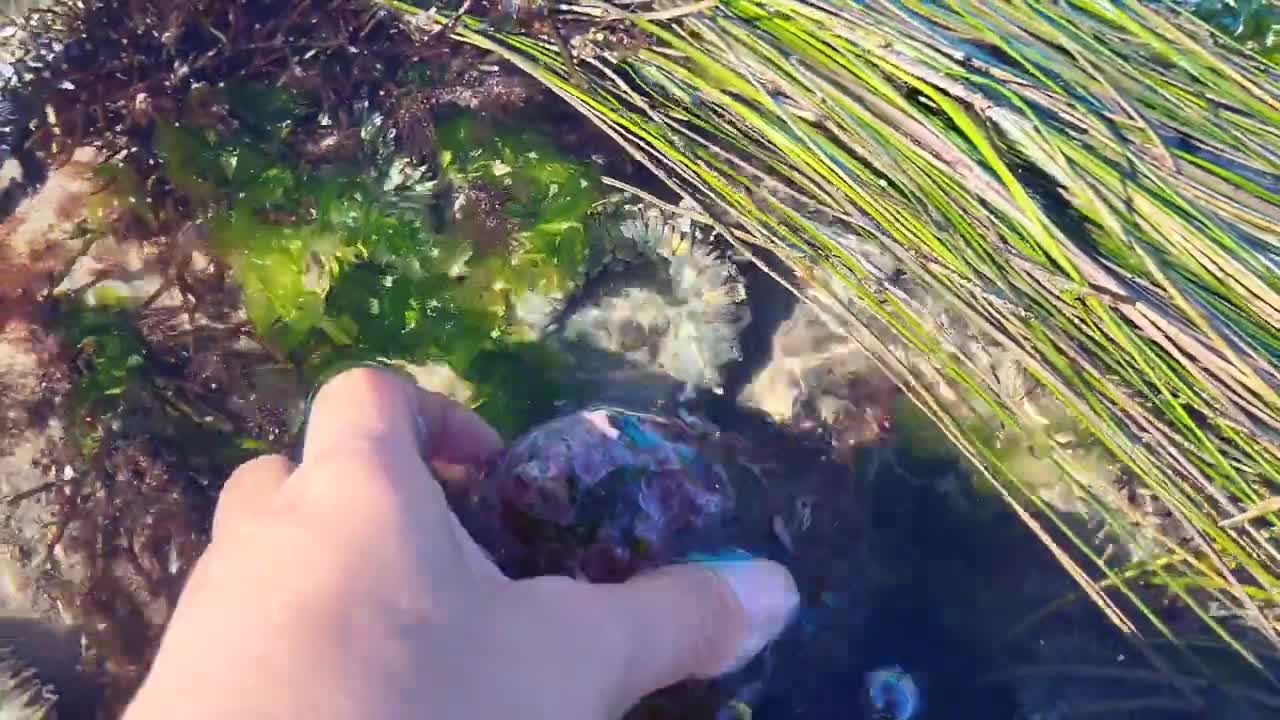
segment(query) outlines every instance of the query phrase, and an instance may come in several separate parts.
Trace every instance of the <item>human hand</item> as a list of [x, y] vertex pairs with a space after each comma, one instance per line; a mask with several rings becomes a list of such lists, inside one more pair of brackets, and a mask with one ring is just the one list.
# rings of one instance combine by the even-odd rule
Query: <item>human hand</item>
[[273, 455], [247, 462], [226, 482], [215, 516], [212, 542], [192, 571], [152, 667], [125, 720], [161, 718], [458, 718], [545, 717], [565, 720], [618, 717], [646, 694], [688, 677], [718, 675], [756, 654], [783, 629], [799, 601], [794, 581], [782, 565], [764, 560], [671, 566], [618, 585], [593, 585], [558, 576], [515, 581], [504, 577], [452, 514], [438, 479], [463, 482], [462, 467], [479, 464], [501, 451], [500, 437], [476, 415], [439, 395], [427, 393], [385, 371], [362, 367], [337, 376], [319, 391], [312, 406], [301, 465]]

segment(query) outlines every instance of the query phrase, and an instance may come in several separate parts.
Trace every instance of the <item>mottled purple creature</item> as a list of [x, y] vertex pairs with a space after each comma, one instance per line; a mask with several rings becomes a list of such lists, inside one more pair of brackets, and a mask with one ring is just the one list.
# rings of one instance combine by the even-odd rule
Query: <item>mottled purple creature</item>
[[578, 412], [541, 425], [515, 441], [474, 492], [460, 503], [460, 516], [504, 570], [515, 576], [558, 573], [599, 581], [618, 581], [646, 568], [662, 565], [695, 546], [693, 540], [701, 531], [714, 526], [733, 506], [734, 493], [726, 463], [732, 461], [719, 432], [709, 425], [612, 409], [595, 409]]

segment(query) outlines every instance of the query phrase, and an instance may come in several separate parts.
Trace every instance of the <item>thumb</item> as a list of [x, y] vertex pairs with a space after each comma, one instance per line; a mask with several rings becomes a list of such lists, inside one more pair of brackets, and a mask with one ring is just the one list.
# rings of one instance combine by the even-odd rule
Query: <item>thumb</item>
[[619, 632], [599, 636], [623, 645], [613, 649], [623, 661], [617, 687], [606, 689], [611, 706], [625, 711], [649, 693], [691, 677], [712, 677], [741, 667], [781, 633], [800, 604], [795, 580], [784, 566], [771, 560], [745, 560], [701, 562], [670, 566], [617, 585], [583, 585], [591, 610]]

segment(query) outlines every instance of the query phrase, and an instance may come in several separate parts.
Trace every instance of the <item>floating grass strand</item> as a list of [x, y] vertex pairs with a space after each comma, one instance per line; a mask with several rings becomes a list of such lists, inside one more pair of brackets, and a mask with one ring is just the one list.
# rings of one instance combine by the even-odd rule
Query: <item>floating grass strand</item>
[[[587, 22], [631, 22], [649, 38], [647, 44], [624, 51], [578, 36], [572, 69], [553, 44], [465, 19], [453, 28], [458, 39], [493, 51], [542, 81], [742, 243], [768, 248], [789, 264], [798, 280], [824, 291], [815, 301], [840, 321], [997, 486], [1002, 494], [1117, 624], [1137, 636], [1148, 626], [1178, 647], [1177, 635], [1151, 611], [1153, 585], [1180, 599], [1223, 645], [1234, 649], [1275, 686], [1257, 652], [1280, 649], [1280, 519], [1273, 513], [1245, 514], [1277, 494], [1280, 442], [1280, 72], [1266, 53], [1255, 54], [1176, 7], [1105, 0], [991, 0], [827, 2], [800, 0], [723, 0], [719, 3], [628, 5], [626, 12], [595, 2], [580, 11]], [[1016, 359], [1120, 465], [1134, 484], [1169, 510], [1181, 535], [1159, 538], [1162, 561], [1136, 574], [1103, 558], [1007, 467], [936, 386], [942, 377], [984, 411], [1012, 426], [1030, 422], [1026, 410], [1000, 393], [961, 348], [933, 332], [928, 309], [868, 270], [868, 250], [890, 255], [928, 293]], [[1119, 537], [1147, 533], [1122, 512], [1103, 513]], [[928, 369], [905, 363], [898, 349], [904, 345], [930, 359]], [[401, 3], [387, 3], [434, 26], [434, 16]], [[1084, 492], [1099, 510], [1106, 500]]]

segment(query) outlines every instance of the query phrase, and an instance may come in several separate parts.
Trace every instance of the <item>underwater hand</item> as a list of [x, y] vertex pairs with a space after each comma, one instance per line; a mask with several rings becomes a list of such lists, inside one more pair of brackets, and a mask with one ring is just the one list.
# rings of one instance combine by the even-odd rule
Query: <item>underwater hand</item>
[[500, 437], [477, 416], [440, 395], [427, 393], [385, 371], [363, 368], [341, 374], [320, 389], [312, 408], [301, 465], [279, 456], [261, 457], [237, 469], [222, 493], [214, 520], [213, 539], [184, 589], [153, 666], [125, 718], [492, 718], [522, 716], [574, 719], [618, 717], [645, 694], [690, 676], [715, 676], [754, 655], [783, 628], [799, 601], [794, 582], [783, 566], [764, 560], [676, 565], [615, 585], [593, 585], [558, 576], [516, 581], [505, 578], [452, 514], [439, 481], [466, 482], [465, 467], [483, 463], [501, 450]]

